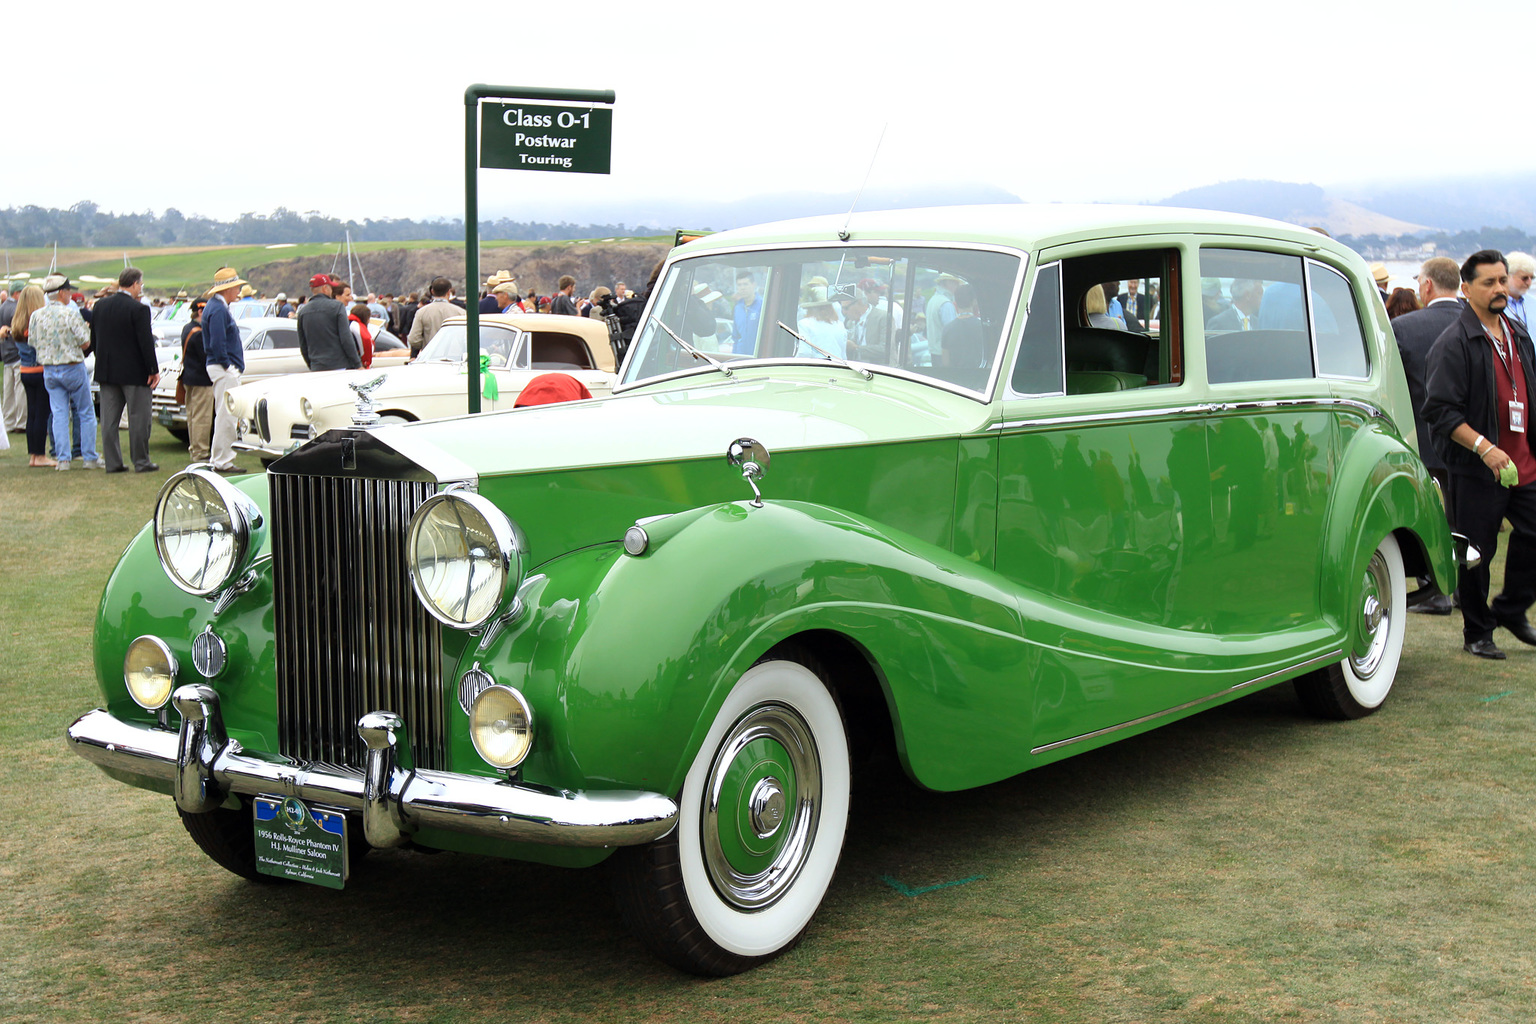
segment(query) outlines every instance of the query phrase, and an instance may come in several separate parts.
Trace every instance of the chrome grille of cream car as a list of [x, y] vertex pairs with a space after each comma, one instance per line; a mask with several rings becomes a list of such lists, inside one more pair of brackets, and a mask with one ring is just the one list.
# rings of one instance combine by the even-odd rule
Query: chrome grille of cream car
[[355, 725], [361, 716], [375, 710], [391, 710], [404, 718], [417, 768], [446, 768], [446, 749], [440, 627], [414, 596], [405, 562], [405, 539], [412, 512], [439, 488], [436, 483], [270, 473], [277, 696], [280, 752], [296, 759], [359, 766], [365, 753]]

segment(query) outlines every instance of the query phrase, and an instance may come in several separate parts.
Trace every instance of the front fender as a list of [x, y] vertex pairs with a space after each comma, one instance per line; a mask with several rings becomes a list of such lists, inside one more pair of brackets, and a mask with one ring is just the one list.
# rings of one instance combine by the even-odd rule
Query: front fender
[[1348, 572], [1323, 574], [1321, 604], [1325, 615], [1334, 617], [1352, 644], [1359, 639], [1354, 634], [1358, 617], [1349, 614], [1357, 585], [1374, 550], [1388, 533], [1406, 530], [1418, 539], [1426, 554], [1427, 570], [1443, 593], [1454, 589], [1457, 576], [1453, 545], [1440, 491], [1416, 454], [1378, 422], [1372, 421], [1357, 428], [1341, 459], [1334, 494], [1351, 498], [1337, 501], [1331, 509], [1321, 554], [1323, 566], [1348, 566]]
[[883, 687], [903, 762], [918, 782], [945, 789], [994, 780], [1021, 770], [1020, 752], [1029, 748], [1028, 657], [1015, 596], [1002, 578], [952, 553], [840, 510], [805, 503], [769, 501], [759, 508], [743, 502], [690, 510], [652, 526], [653, 545], [639, 557], [626, 556], [616, 544], [583, 549], [549, 563], [524, 587], [525, 616], [476, 659], [497, 679], [518, 686], [534, 706], [537, 733], [525, 778], [553, 786], [601, 785], [676, 793], [715, 714], [741, 672], [781, 642], [814, 629], [838, 631], [867, 654]]

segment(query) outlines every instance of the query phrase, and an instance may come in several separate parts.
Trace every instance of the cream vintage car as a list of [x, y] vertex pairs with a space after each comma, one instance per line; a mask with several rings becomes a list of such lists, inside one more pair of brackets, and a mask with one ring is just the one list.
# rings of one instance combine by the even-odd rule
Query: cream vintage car
[[[329, 429], [351, 426], [359, 394], [350, 386], [385, 377], [370, 395], [382, 423], [399, 423], [464, 415], [468, 412], [467, 320], [456, 317], [448, 320], [412, 363], [381, 371], [377, 362], [371, 370], [332, 371], [276, 378], [231, 389], [225, 397], [238, 420], [236, 448], [255, 452], [264, 459], [276, 458]], [[610, 394], [617, 369], [606, 323], [590, 318], [542, 314], [484, 315], [480, 322], [482, 411], [510, 410], [528, 381], [550, 370], [571, 374], [595, 396]]]
[[[296, 319], [277, 317], [249, 317], [235, 321], [243, 342], [246, 364], [242, 379], [250, 383], [290, 374], [310, 372], [300, 352]], [[174, 347], [160, 349], [160, 380], [151, 396], [154, 416], [171, 433], [184, 441], [188, 439], [185, 407], [175, 398], [181, 370], [179, 336]], [[373, 365], [376, 369], [404, 365], [409, 359], [409, 347], [387, 330], [383, 320], [375, 318], [370, 321], [374, 345]]]

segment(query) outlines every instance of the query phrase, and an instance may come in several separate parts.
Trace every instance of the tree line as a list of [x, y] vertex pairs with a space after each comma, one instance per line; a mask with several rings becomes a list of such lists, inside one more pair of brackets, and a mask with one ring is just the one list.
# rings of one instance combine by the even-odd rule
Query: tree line
[[1417, 249], [1426, 243], [1433, 243], [1439, 253], [1470, 253], [1491, 247], [1505, 253], [1517, 251], [1530, 252], [1536, 251], [1536, 237], [1512, 226], [1500, 228], [1485, 226], [1475, 230], [1469, 229], [1456, 232], [1413, 233], [1394, 236], [1371, 234], [1356, 236], [1341, 236], [1338, 240], [1368, 258], [1381, 258], [1395, 252]]
[[[313, 211], [301, 213], [280, 207], [269, 214], [243, 213], [236, 221], [220, 221], [167, 208], [163, 213], [114, 213], [103, 211], [94, 202], [82, 201], [64, 210], [30, 205], [0, 209], [0, 244], [8, 248], [65, 247], [141, 248], [167, 246], [251, 245], [286, 243], [336, 243], [349, 231], [354, 242], [439, 240], [463, 242], [463, 218], [427, 220], [401, 218], [342, 220]], [[483, 240], [555, 241], [571, 239], [658, 234], [658, 229], [620, 224], [580, 224], [512, 221], [506, 218], [480, 222], [480, 235]]]

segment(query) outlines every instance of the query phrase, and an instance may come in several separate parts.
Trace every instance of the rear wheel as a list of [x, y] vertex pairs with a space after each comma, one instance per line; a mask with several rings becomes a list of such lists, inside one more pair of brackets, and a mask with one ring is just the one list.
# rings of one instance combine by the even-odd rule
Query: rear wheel
[[615, 894], [630, 929], [662, 960], [693, 974], [720, 976], [738, 973], [778, 956], [798, 941], [828, 890], [840, 856], [848, 813], [850, 773], [847, 740], [839, 707], [812, 658], [796, 655], [757, 663], [744, 674], [720, 710], [686, 778], [680, 800], [678, 827], [671, 835], [645, 846], [620, 850], [614, 859]]
[[1353, 613], [1356, 617], [1352, 650], [1342, 662], [1297, 678], [1294, 686], [1303, 705], [1311, 714], [1334, 719], [1355, 719], [1372, 713], [1385, 701], [1394, 682], [1404, 640], [1406, 603], [1405, 577], [1400, 548], [1395, 538], [1388, 534], [1374, 552], [1357, 587]]

